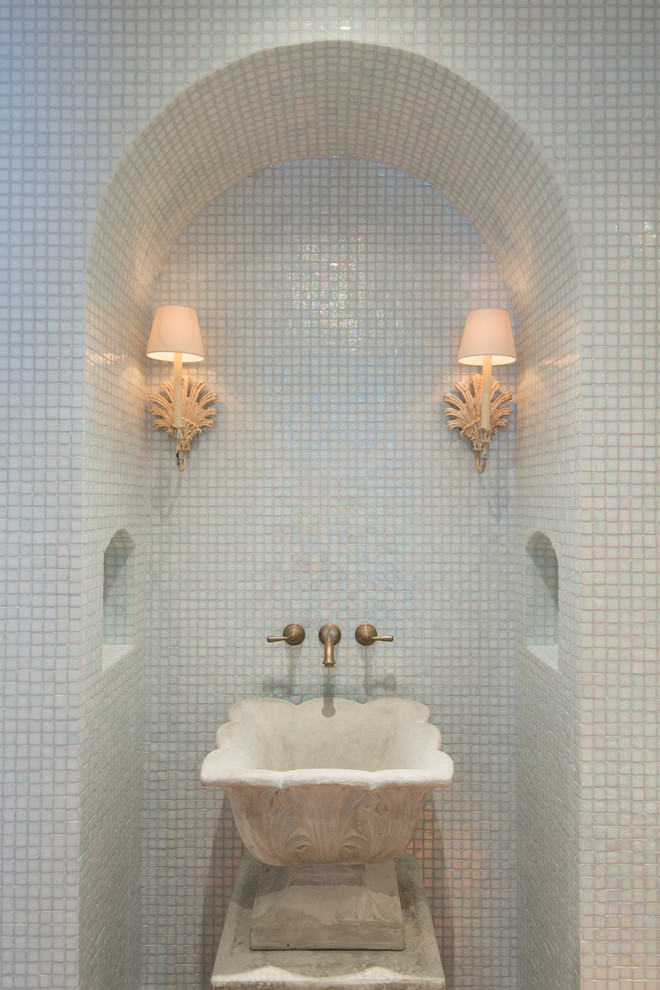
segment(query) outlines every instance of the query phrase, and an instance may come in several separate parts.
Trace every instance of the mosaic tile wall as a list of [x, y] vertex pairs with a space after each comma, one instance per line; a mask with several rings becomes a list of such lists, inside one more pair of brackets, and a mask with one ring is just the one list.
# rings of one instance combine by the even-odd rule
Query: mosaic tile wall
[[[657, 394], [657, 12], [656, 0], [584, 0], [579, 5], [475, 2], [357, 5], [287, 2], [156, 4], [133, 1], [4, 3], [1, 39], [7, 44], [5, 122], [9, 160], [2, 186], [9, 213], [3, 241], [9, 275], [9, 336], [0, 343], [9, 435], [22, 452], [3, 477], [7, 531], [0, 543], [3, 614], [2, 937], [1, 986], [6, 990], [39, 986], [92, 987], [113, 962], [121, 990], [138, 985], [139, 948], [134, 938], [126, 955], [120, 918], [135, 919], [139, 789], [134, 770], [142, 736], [141, 653], [101, 675], [99, 619], [103, 551], [116, 529], [126, 526], [144, 554], [139, 452], [130, 467], [127, 489], [115, 481], [127, 470], [121, 440], [129, 426], [131, 450], [139, 451], [147, 427], [140, 402], [121, 383], [120, 363], [89, 385], [83, 435], [84, 326], [83, 297], [85, 253], [105, 186], [128, 146], [166, 104], [213, 69], [272, 46], [331, 38], [402, 47], [450, 67], [499, 103], [536, 142], [556, 173], [577, 239], [582, 285], [582, 332], [577, 340], [573, 308], [556, 319], [535, 285], [530, 298], [545, 328], [541, 350], [525, 348], [517, 369], [516, 464], [516, 601], [524, 601], [524, 545], [537, 529], [551, 538], [559, 560], [559, 672], [555, 672], [523, 651], [524, 610], [518, 608], [520, 990], [558, 990], [578, 985], [574, 946], [581, 932], [581, 986], [594, 990], [657, 984], [657, 767], [657, 474], [648, 456], [648, 416]], [[181, 226], [160, 216], [159, 238], [122, 240], [100, 217], [107, 239], [102, 276], [114, 284], [89, 316], [94, 354], [124, 353], [132, 389], [143, 388], [139, 360], [153, 300], [153, 283]], [[103, 778], [92, 772], [94, 751], [122, 770], [114, 780], [110, 833], [88, 828], [103, 797]], [[170, 189], [167, 169], [160, 188], [148, 168], [134, 178], [141, 200], [126, 202], [126, 214], [136, 214], [151, 189]], [[487, 203], [452, 200], [487, 236]], [[131, 851], [111, 892], [109, 863], [122, 834]], [[516, 308], [520, 346], [529, 324], [522, 282]], [[103, 404], [121, 414], [121, 427], [103, 425]], [[182, 197], [184, 224], [205, 205]], [[502, 244], [489, 242], [511, 286]], [[455, 948], [456, 955], [483, 949], [476, 937]], [[543, 235], [542, 224], [527, 245], [530, 259]], [[82, 836], [83, 917], [78, 919]], [[432, 815], [419, 840], [433, 842]], [[80, 455], [87, 463], [84, 513]], [[621, 398], [616, 410], [609, 396], [616, 380]], [[133, 271], [130, 291], [120, 289], [127, 269]], [[127, 796], [128, 819], [115, 814]], [[223, 810], [219, 833], [232, 827]], [[581, 805], [578, 801], [578, 745], [581, 770]]]
[[[425, 845], [423, 862], [430, 870], [441, 846], [445, 864], [443, 876], [429, 882], [454, 987], [514, 986], [515, 828], [513, 681], [514, 629], [507, 603], [514, 576], [511, 565], [513, 434], [504, 434], [485, 476], [478, 476], [469, 445], [446, 429], [442, 393], [462, 373], [455, 356], [466, 311], [475, 306], [509, 304], [495, 262], [478, 234], [432, 187], [383, 165], [347, 159], [326, 159], [276, 166], [245, 180], [202, 212], [178, 239], [158, 285], [156, 304], [176, 300], [197, 308], [207, 347], [207, 362], [195, 370], [219, 394], [217, 427], [194, 447], [184, 476], [173, 470], [172, 451], [161, 435], [150, 436], [151, 566], [145, 868], [146, 986], [205, 986], [217, 946], [229, 888], [212, 871], [234, 870], [235, 835], [219, 792], [199, 791], [198, 768], [232, 702], [249, 695], [276, 695], [298, 701], [328, 690], [363, 701], [391, 693], [427, 702], [457, 765], [455, 786], [438, 800], [434, 843]], [[328, 620], [342, 628], [335, 672], [325, 672], [317, 630]], [[295, 619], [309, 634], [300, 650], [266, 644], [265, 638]], [[353, 633], [363, 620], [395, 636], [394, 644], [364, 651]], [[480, 571], [488, 593], [479, 604], [478, 636], [472, 618], [480, 594], [473, 575]], [[155, 387], [163, 370], [154, 365], [150, 379]], [[478, 945], [469, 940], [475, 924], [481, 929]], [[514, 385], [513, 366], [501, 378]]]
[[59, 100], [63, 87], [55, 64], [47, 98], [53, 101], [47, 127], [43, 90], [37, 92], [34, 36], [23, 20], [24, 11], [3, 5], [1, 227], [3, 321], [0, 342], [4, 442], [0, 489], [0, 687], [3, 708], [0, 723], [0, 846], [2, 853], [0, 873], [0, 986], [5, 990], [44, 986], [44, 973], [52, 985], [75, 987], [78, 895], [79, 687], [78, 669], [82, 616], [80, 582], [81, 553], [80, 523], [83, 386], [82, 316], [80, 310], [85, 244], [70, 216], [59, 215], [72, 181], [82, 181], [83, 163], [68, 161], [68, 176], [61, 167], [62, 143], [72, 124]]
[[[554, 246], [547, 246], [544, 258], [532, 260], [539, 271], [533, 300], [520, 311], [518, 343], [523, 356], [517, 367], [517, 434], [515, 487], [517, 652], [516, 664], [519, 916], [519, 988], [539, 990], [576, 990], [580, 985], [579, 906], [579, 700], [577, 686], [580, 584], [578, 484], [581, 437], [580, 361], [577, 287], [567, 268], [561, 271], [562, 243], [558, 237]], [[550, 651], [528, 639], [528, 547], [531, 541], [557, 556], [557, 648]], [[534, 631], [539, 632], [538, 611]]]
[[113, 291], [113, 258], [105, 255], [103, 272], [90, 263], [87, 269], [86, 373], [83, 492], [84, 529], [82, 659], [80, 673], [81, 701], [81, 755], [79, 880], [80, 884], [78, 985], [82, 988], [107, 986], [109, 971], [116, 988], [140, 985], [140, 945], [139, 940], [144, 721], [145, 524], [144, 515], [144, 465], [146, 457], [144, 402], [143, 349], [138, 290], [119, 304], [118, 294]]
[[657, 235], [660, 210], [658, 171], [660, 136], [658, 119], [660, 11], [656, 3], [607, 8], [607, 22], [594, 21], [593, 73], [587, 96], [599, 108], [588, 138], [576, 154], [594, 208], [580, 210], [582, 242], [588, 249], [589, 276], [583, 290], [585, 321], [582, 344], [585, 361], [584, 402], [587, 442], [580, 495], [583, 508], [580, 678], [581, 694], [581, 803], [583, 979], [600, 990], [609, 981], [629, 990], [660, 982], [658, 878], [660, 874], [660, 667], [658, 645], [660, 597], [658, 558], [660, 510], [657, 461], [647, 455], [657, 447], [657, 420], [650, 426], [647, 411], [655, 406], [660, 377], [660, 258]]

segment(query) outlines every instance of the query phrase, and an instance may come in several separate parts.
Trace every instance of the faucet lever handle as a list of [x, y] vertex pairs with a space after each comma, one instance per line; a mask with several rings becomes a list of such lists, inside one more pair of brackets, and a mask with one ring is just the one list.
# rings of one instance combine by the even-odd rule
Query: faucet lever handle
[[305, 631], [303, 627], [296, 623], [290, 623], [285, 627], [281, 636], [271, 635], [266, 637], [268, 643], [285, 642], [291, 646], [298, 646], [305, 640]]
[[392, 642], [394, 638], [392, 635], [378, 635], [376, 628], [370, 624], [362, 624], [356, 629], [355, 636], [358, 643], [363, 646], [370, 646], [375, 642]]

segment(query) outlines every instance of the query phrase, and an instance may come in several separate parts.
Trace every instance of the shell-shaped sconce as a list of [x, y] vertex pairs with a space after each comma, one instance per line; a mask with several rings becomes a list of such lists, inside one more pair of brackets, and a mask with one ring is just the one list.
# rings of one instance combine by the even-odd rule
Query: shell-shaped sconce
[[164, 430], [167, 436], [176, 441], [176, 458], [177, 466], [180, 471], [184, 471], [193, 438], [201, 434], [203, 429], [210, 429], [214, 427], [214, 420], [217, 410], [212, 404], [217, 401], [218, 395], [210, 390], [205, 392], [206, 386], [204, 382], [185, 375], [183, 379], [182, 414], [183, 425], [178, 428], [174, 426], [174, 384], [169, 379], [162, 382], [160, 388], [164, 391], [150, 393], [149, 398], [152, 403], [151, 410], [154, 430]]

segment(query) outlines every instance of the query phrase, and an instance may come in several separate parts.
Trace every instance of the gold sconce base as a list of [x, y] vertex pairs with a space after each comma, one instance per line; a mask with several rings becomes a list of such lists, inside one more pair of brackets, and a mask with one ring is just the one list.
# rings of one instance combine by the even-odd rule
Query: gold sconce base
[[149, 394], [149, 400], [153, 403], [151, 410], [154, 430], [164, 430], [169, 438], [176, 441], [176, 466], [181, 472], [185, 469], [193, 438], [201, 433], [203, 429], [211, 429], [214, 425], [214, 420], [217, 410], [210, 405], [217, 400], [217, 394], [209, 391], [202, 395], [206, 385], [202, 380], [192, 380], [187, 374], [183, 379], [182, 408], [182, 426], [174, 427], [174, 386], [171, 380], [165, 380], [159, 386], [166, 394], [155, 392]]
[[481, 423], [482, 393], [483, 375], [473, 374], [469, 383], [461, 381], [453, 385], [460, 395], [446, 393], [444, 397], [449, 404], [445, 409], [445, 414], [448, 418], [448, 430], [459, 428], [460, 434], [471, 441], [477, 468], [481, 474], [485, 470], [488, 456], [488, 446], [496, 433], [496, 429], [504, 429], [508, 427], [508, 418], [511, 413], [511, 408], [503, 405], [512, 399], [512, 392], [500, 391], [500, 383], [493, 379], [491, 383], [490, 410], [490, 428], [482, 428]]

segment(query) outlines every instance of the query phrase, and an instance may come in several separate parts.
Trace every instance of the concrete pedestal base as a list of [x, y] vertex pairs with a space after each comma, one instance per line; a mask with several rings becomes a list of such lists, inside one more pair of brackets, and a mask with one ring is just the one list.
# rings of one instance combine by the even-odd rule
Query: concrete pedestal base
[[380, 949], [250, 950], [249, 943], [252, 912], [262, 865], [246, 853], [241, 862], [231, 899], [211, 979], [211, 990], [345, 990], [355, 987], [365, 990], [445, 990], [446, 984], [419, 868], [414, 856], [406, 854], [397, 858], [395, 866], [403, 917], [405, 948], [399, 952]]
[[304, 864], [290, 867], [262, 866], [252, 917], [250, 933], [250, 949], [280, 950], [293, 949], [370, 949], [403, 950], [405, 943], [403, 922], [394, 861], [376, 864]]

